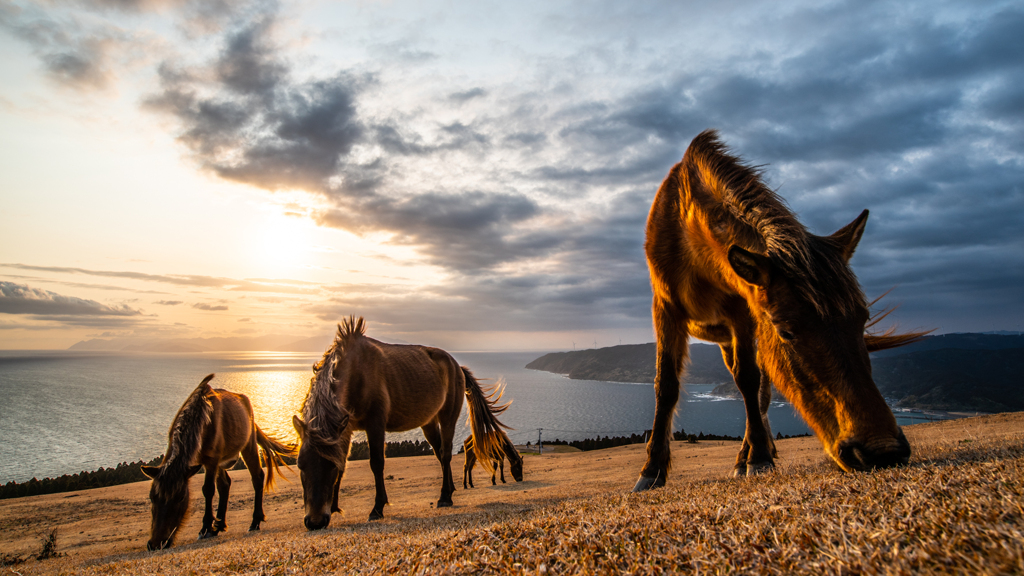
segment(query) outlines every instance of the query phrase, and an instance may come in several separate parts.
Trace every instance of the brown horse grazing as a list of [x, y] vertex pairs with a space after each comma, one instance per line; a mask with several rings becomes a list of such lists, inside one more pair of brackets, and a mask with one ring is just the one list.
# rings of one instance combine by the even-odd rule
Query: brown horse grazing
[[824, 445], [825, 452], [844, 470], [865, 470], [907, 463], [911, 448], [872, 379], [868, 353], [914, 342], [924, 334], [871, 334], [866, 331], [883, 316], [870, 319], [867, 302], [848, 263], [865, 228], [868, 210], [831, 236], [812, 235], [762, 181], [760, 172], [731, 155], [714, 131], [704, 131], [693, 140], [680, 163], [672, 168], [655, 197], [647, 224], [645, 248], [653, 290], [652, 316], [657, 340], [656, 410], [647, 458], [634, 492], [664, 485], [670, 466], [670, 429], [679, 394], [680, 375], [687, 359], [689, 336], [720, 344], [724, 360], [744, 398], [747, 428], [735, 466], [736, 475], [754, 474], [772, 468], [776, 453], [766, 416], [773, 383], [796, 407]]
[[[250, 401], [246, 396], [210, 387], [209, 382], [215, 375], [209, 374], [185, 401], [172, 422], [166, 455], [159, 466], [143, 466], [142, 471], [153, 480], [150, 492], [152, 507], [151, 537], [147, 544], [148, 551], [171, 547], [178, 529], [184, 523], [189, 503], [189, 479], [204, 466], [206, 471], [203, 493], [206, 499], [204, 520], [198, 538], [210, 538], [227, 528], [225, 520], [231, 478], [227, 472], [240, 454], [251, 476], [255, 493], [253, 518], [249, 530], [257, 530], [265, 518], [262, 506], [264, 475], [261, 465], [259, 452], [261, 448], [267, 461], [266, 487], [269, 491], [274, 486], [274, 473], [283, 462], [282, 456], [294, 456], [296, 449], [267, 436], [254, 422]], [[212, 507], [215, 485], [220, 497], [215, 523]]]
[[[481, 463], [485, 468], [490, 467], [492, 474], [492, 485], [496, 485], [497, 472], [500, 471], [500, 476], [502, 483], [506, 483], [504, 475], [504, 459], [508, 458], [510, 465], [510, 470], [514, 479], [519, 483], [523, 478], [523, 460], [513, 444], [504, 431], [500, 431], [500, 449], [497, 455], [497, 470], [492, 463]], [[464, 470], [464, 490], [473, 486], [472, 470], [477, 461], [476, 453], [473, 448], [473, 440], [471, 435], [464, 440], [464, 451], [466, 455]]]
[[370, 521], [382, 518], [384, 505], [388, 503], [383, 474], [384, 464], [385, 432], [405, 431], [420, 427], [441, 465], [443, 478], [438, 507], [452, 506], [452, 495], [455, 490], [451, 467], [455, 429], [463, 404], [463, 396], [467, 398], [475, 452], [481, 460], [491, 460], [498, 453], [501, 424], [495, 416], [508, 406], [495, 406], [492, 393], [486, 393], [468, 369], [459, 365], [451, 355], [441, 349], [424, 346], [386, 344], [365, 336], [364, 318], [349, 317], [339, 326], [336, 338], [314, 370], [311, 386], [302, 408], [302, 418], [292, 417], [301, 442], [297, 463], [302, 481], [305, 514], [304, 523], [309, 531], [328, 527], [332, 512], [339, 511], [338, 496], [354, 430], [364, 430], [368, 441], [370, 464], [375, 480], [375, 503], [369, 514]]

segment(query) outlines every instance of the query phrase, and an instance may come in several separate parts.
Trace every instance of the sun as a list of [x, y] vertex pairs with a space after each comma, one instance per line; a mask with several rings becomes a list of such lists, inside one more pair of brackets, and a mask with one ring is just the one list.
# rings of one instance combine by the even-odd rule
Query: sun
[[260, 275], [270, 277], [292, 277], [299, 270], [309, 266], [315, 243], [314, 236], [316, 225], [307, 218], [280, 213], [268, 213], [263, 214], [255, 223], [251, 241], [251, 265]]

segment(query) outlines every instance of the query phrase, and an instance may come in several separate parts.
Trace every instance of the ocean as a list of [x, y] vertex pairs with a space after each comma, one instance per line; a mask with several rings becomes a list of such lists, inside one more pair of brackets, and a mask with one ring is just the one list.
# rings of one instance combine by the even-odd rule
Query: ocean
[[[294, 439], [291, 417], [298, 412], [309, 385], [312, 364], [321, 356], [308, 353], [256, 352], [188, 354], [129, 354], [61, 351], [0, 351], [0, 484], [52, 477], [153, 458], [165, 452], [168, 426], [184, 399], [207, 374], [216, 373], [212, 386], [246, 394], [252, 402], [259, 427], [283, 439]], [[479, 378], [490, 382], [501, 381], [506, 384], [504, 399], [514, 401], [501, 420], [512, 428], [509, 435], [517, 445], [542, 440], [576, 440], [605, 436], [624, 436], [649, 430], [654, 416], [654, 385], [573, 380], [558, 374], [524, 369], [525, 365], [545, 352], [488, 353], [466, 352], [452, 354]], [[739, 436], [745, 431], [742, 401], [709, 396], [711, 385], [687, 385], [676, 415], [674, 430], [682, 428], [687, 432]], [[809, 429], [789, 403], [775, 402], [769, 412], [773, 432], [791, 435], [809, 433]], [[388, 441], [423, 439], [420, 430], [389, 434]], [[916, 415], [897, 413], [901, 425], [912, 423]], [[468, 427], [460, 427], [456, 442], [469, 435]]]

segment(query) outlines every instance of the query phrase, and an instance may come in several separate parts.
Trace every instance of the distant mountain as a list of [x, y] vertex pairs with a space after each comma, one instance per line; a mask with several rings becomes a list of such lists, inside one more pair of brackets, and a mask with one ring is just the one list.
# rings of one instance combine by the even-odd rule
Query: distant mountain
[[999, 412], [1024, 410], [1024, 347], [997, 349], [959, 349], [949, 348], [919, 351], [901, 355], [872, 359], [873, 377], [883, 395], [894, 400], [898, 406], [937, 410]]
[[[992, 412], [1024, 410], [1024, 336], [1017, 334], [985, 334], [966, 333], [924, 337], [922, 341], [904, 347], [872, 354], [873, 377], [883, 395], [900, 407], [956, 411], [977, 411]], [[565, 374], [574, 379], [627, 382], [653, 382], [655, 374], [655, 343], [547, 354], [527, 364], [526, 368]], [[715, 391], [723, 395], [735, 395], [735, 387], [717, 346], [695, 343], [690, 346], [691, 363], [684, 372], [684, 382], [699, 384], [721, 384]]]
[[[656, 344], [649, 343], [636, 345], [623, 345], [597, 349], [549, 353], [527, 364], [525, 368], [564, 374], [573, 379], [641, 383], [654, 383], [655, 371]], [[683, 381], [698, 384], [715, 384], [732, 381], [732, 377], [724, 365], [719, 346], [695, 343], [690, 346], [690, 362]]]

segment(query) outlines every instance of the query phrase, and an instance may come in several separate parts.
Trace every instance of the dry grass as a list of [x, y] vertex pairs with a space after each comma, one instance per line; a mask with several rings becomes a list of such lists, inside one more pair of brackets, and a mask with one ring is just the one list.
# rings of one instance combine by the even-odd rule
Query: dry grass
[[1024, 574], [1024, 436], [1016, 433], [1000, 437], [948, 439], [923, 446], [919, 443], [910, 466], [871, 473], [843, 473], [824, 461], [784, 467], [785, 472], [748, 479], [707, 479], [688, 482], [676, 477], [666, 488], [637, 496], [621, 490], [595, 495], [513, 502], [425, 518], [389, 519], [377, 524], [346, 524], [318, 533], [266, 533], [227, 542], [192, 544], [165, 552], [103, 558], [103, 564], [81, 565], [62, 559], [16, 567], [23, 572], [107, 574], [312, 574], [323, 573], [458, 574], [648, 574], [668, 572], [798, 574], [916, 574], [921, 573]]

